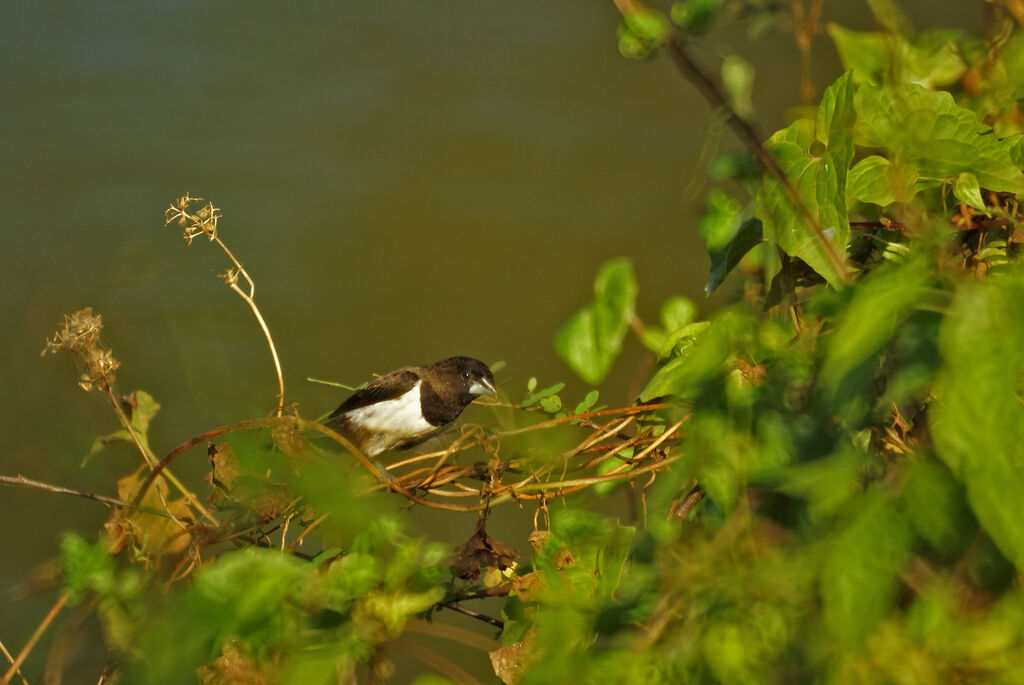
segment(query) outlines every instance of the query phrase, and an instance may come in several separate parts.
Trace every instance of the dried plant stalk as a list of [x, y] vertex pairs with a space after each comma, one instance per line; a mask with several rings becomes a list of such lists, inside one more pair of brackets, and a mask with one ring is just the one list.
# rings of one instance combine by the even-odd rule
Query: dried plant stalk
[[[241, 263], [228, 248], [218, 235], [218, 222], [222, 215], [221, 211], [210, 202], [203, 203], [203, 198], [193, 197], [187, 193], [169, 206], [165, 212], [165, 224], [176, 222], [184, 229], [183, 236], [187, 244], [191, 245], [193, 239], [202, 235], [218, 245], [231, 261], [233, 266], [220, 275], [228, 286], [245, 301], [255, 316], [267, 342], [273, 361], [278, 383], [278, 401], [276, 412], [277, 417], [282, 416], [284, 405], [284, 386], [282, 368], [270, 330], [254, 299], [255, 284]], [[243, 278], [248, 288], [243, 289], [239, 284], [239, 278]]]

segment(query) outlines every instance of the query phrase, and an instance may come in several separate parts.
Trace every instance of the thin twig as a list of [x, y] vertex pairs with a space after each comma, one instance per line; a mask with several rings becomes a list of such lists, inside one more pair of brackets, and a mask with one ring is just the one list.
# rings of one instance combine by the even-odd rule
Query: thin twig
[[[2, 652], [10, 664], [14, 664], [14, 659], [5, 646], [1, 640], [0, 642], [0, 652]], [[27, 681], [19, 668], [15, 671], [22, 681], [22, 685], [29, 685]]]
[[[218, 522], [199, 501], [195, 496], [172, 472], [157, 468], [157, 459], [149, 447], [136, 432], [129, 418], [114, 394], [112, 388], [107, 387], [107, 396], [124, 428], [129, 434], [137, 448], [151, 469], [150, 476], [154, 477], [163, 471], [163, 478], [173, 485], [183, 496], [187, 505], [192, 507], [202, 514], [207, 520], [215, 524]], [[178, 521], [170, 511], [165, 501], [164, 503], [165, 508], [173, 520]]]
[[214, 235], [213, 239], [221, 248], [233, 263], [236, 269], [236, 273], [241, 274], [249, 284], [249, 294], [245, 293], [237, 284], [237, 278], [231, 277], [225, 279], [230, 288], [238, 294], [249, 306], [256, 318], [263, 332], [272, 356], [279, 387], [278, 398], [278, 405], [276, 411], [277, 418], [282, 416], [284, 405], [284, 385], [282, 368], [270, 330], [254, 300], [254, 283], [244, 268], [218, 236]]
[[72, 495], [96, 501], [111, 507], [123, 507], [128, 505], [125, 501], [115, 498], [79, 490], [49, 484], [27, 478], [19, 474], [15, 476], [0, 475], [0, 482], [12, 485], [19, 485], [27, 487], [35, 488], [54, 493]]
[[[664, 47], [668, 49], [673, 61], [685, 77], [693, 83], [713, 107], [727, 113], [729, 125], [766, 171], [776, 178], [785, 191], [794, 208], [802, 217], [820, 244], [827, 258], [843, 282], [849, 282], [849, 274], [841, 257], [827, 239], [815, 216], [808, 210], [783, 169], [763, 144], [760, 136], [752, 124], [738, 114], [730, 104], [724, 92], [719, 86], [692, 57], [683, 39], [673, 33], [665, 40]], [[623, 16], [642, 10], [644, 6], [639, 0], [612, 0]]]
[[67, 593], [63, 593], [51, 608], [12, 663], [0, 681], [0, 685], [8, 685], [15, 673], [19, 672], [20, 667], [31, 652], [43, 634], [56, 617], [70, 597]]
[[500, 629], [504, 629], [504, 622], [499, 619], [463, 607], [454, 602], [441, 602], [436, 606], [441, 606], [456, 612], [491, 625]]

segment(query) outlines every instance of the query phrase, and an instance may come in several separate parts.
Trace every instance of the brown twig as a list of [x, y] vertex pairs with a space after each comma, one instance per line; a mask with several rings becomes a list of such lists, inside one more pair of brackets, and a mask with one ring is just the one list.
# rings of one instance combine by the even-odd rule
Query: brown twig
[[500, 620], [473, 610], [465, 608], [454, 602], [439, 602], [437, 606], [443, 607], [472, 618], [496, 627], [501, 631], [504, 627], [504, 622]]
[[[764, 146], [758, 133], [752, 124], [738, 114], [730, 104], [724, 92], [696, 61], [690, 53], [683, 39], [673, 33], [665, 41], [664, 45], [680, 72], [695, 85], [712, 107], [728, 113], [728, 122], [736, 134], [765, 170], [775, 177], [783, 188], [795, 210], [800, 214], [821, 245], [827, 258], [843, 282], [849, 282], [849, 274], [841, 257], [827, 239], [818, 221], [805, 205], [784, 171], [773, 156]], [[623, 16], [642, 10], [644, 5], [637, 0], [612, 0]]]
[[79, 490], [49, 484], [27, 478], [19, 474], [15, 476], [0, 475], [0, 483], [25, 486], [59, 494], [66, 494], [84, 498], [96, 501], [111, 507], [122, 507], [128, 504], [122, 500], [115, 498]]
[[[0, 642], [0, 652], [2, 652], [10, 664], [14, 665], [14, 659], [5, 646], [1, 640]], [[17, 668], [16, 672], [20, 679], [21, 679], [22, 685], [29, 685], [27, 681], [19, 668]]]
[[0, 685], [8, 685], [15, 674], [19, 672], [20, 667], [36, 645], [43, 634], [56, 617], [67, 602], [69, 598], [68, 593], [63, 593], [58, 599], [48, 612], [6, 672], [0, 681]]

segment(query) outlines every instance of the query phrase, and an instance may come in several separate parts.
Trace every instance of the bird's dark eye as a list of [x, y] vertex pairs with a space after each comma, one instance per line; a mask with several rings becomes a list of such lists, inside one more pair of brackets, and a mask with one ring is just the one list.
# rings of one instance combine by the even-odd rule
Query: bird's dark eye
[[469, 370], [463, 372], [463, 377], [467, 379], [471, 378], [471, 374]]

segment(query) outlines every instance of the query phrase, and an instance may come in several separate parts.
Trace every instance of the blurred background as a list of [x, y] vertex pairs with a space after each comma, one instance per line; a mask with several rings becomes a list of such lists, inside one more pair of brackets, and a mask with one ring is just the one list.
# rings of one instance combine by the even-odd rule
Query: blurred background
[[[711, 111], [666, 58], [638, 64], [617, 54], [615, 6], [592, 0], [424, 3], [379, 1], [362, 3], [14, 2], [0, 3], [0, 250], [4, 256], [0, 280], [0, 374], [5, 448], [0, 453], [0, 471], [106, 494], [138, 460], [129, 449], [109, 449], [80, 467], [95, 437], [116, 429], [116, 418], [98, 396], [80, 391], [72, 361], [38, 354], [66, 313], [90, 305], [105, 318], [104, 338], [120, 361], [119, 390], [147, 389], [163, 406], [150, 435], [157, 454], [208, 428], [269, 413], [277, 390], [269, 354], [250, 311], [217, 277], [228, 265], [220, 251], [200, 238], [187, 248], [176, 226], [163, 226], [163, 209], [185, 191], [211, 200], [222, 209], [221, 235], [256, 280], [256, 298], [273, 332], [284, 368], [287, 396], [309, 418], [334, 409], [345, 393], [306, 381], [308, 375], [354, 385], [393, 368], [459, 354], [507, 362], [498, 379], [514, 399], [533, 375], [544, 385], [569, 380], [568, 399], [586, 390], [555, 357], [549, 341], [561, 323], [590, 297], [592, 277], [605, 258], [629, 255], [640, 280], [639, 315], [652, 322], [665, 296], [688, 294], [706, 316], [734, 296], [727, 286], [710, 301], [703, 297], [708, 261], [698, 230]], [[53, 600], [51, 593], [10, 602], [6, 593], [54, 555], [61, 529], [95, 535], [109, 512], [94, 502], [0, 485], [0, 640], [17, 652]], [[754, 113], [764, 136], [787, 123], [787, 109], [800, 102], [799, 55], [784, 25], [753, 42], [739, 26], [716, 32], [703, 53], [710, 64], [734, 48], [755, 65]], [[916, 28], [982, 29], [982, 4], [903, 1]], [[602, 402], [624, 403], [643, 350], [634, 339], [603, 389]], [[865, 1], [825, 0], [823, 19], [863, 31], [876, 27]], [[819, 91], [840, 73], [828, 36], [816, 39], [812, 65]], [[471, 533], [470, 523], [440, 516], [421, 523], [434, 538], [457, 545]], [[207, 465], [195, 455], [176, 469], [197, 485]], [[727, 132], [718, 149], [738, 147]]]

